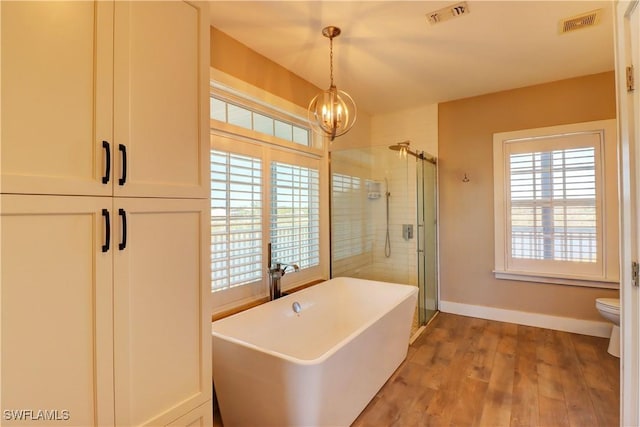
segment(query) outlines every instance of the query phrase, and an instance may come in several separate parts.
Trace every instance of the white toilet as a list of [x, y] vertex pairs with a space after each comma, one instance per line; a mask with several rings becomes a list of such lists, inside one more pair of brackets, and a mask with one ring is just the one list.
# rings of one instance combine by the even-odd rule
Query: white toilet
[[620, 332], [619, 328], [620, 320], [620, 302], [619, 298], [596, 298], [596, 308], [603, 317], [613, 323], [608, 349], [608, 353], [616, 357], [620, 357]]

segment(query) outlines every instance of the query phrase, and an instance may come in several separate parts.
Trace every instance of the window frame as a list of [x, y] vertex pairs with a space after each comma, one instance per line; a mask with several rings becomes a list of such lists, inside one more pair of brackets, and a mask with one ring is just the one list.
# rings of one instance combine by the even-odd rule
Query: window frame
[[[328, 149], [324, 139], [310, 130], [310, 147], [210, 118], [210, 149], [260, 158], [262, 163], [263, 237], [262, 248], [263, 254], [262, 261], [264, 272], [268, 267], [266, 257], [270, 233], [271, 207], [271, 161], [277, 161], [302, 166], [312, 165], [318, 170], [319, 180], [319, 207], [327, 206], [329, 202], [328, 165]], [[308, 123], [302, 117], [304, 109], [269, 93], [217, 71], [212, 70], [210, 95], [223, 98], [250, 109], [256, 113], [274, 117], [297, 126], [309, 128]], [[328, 210], [320, 208], [319, 265], [293, 274], [286, 274], [281, 281], [281, 287], [283, 291], [315, 281], [328, 279], [329, 270], [329, 235], [328, 231], [329, 217]], [[211, 305], [213, 314], [224, 312], [261, 300], [269, 295], [268, 277], [265, 273], [261, 281], [228, 289], [212, 292]], [[296, 262], [296, 260], [282, 260], [286, 262]]]
[[260, 115], [264, 115], [297, 127], [309, 129], [309, 146], [300, 144], [271, 135], [215, 119], [210, 119], [210, 128], [229, 134], [268, 144], [319, 157], [325, 157], [326, 153], [324, 138], [313, 132], [308, 123], [301, 115], [305, 111], [301, 111], [299, 107], [289, 106], [289, 111], [281, 106], [282, 100], [276, 101], [272, 99], [273, 105], [258, 99], [253, 94], [244, 93], [229, 86], [216, 81], [210, 81], [210, 95], [227, 103], [244, 108]]
[[[291, 154], [277, 153], [277, 157], [271, 156], [269, 164], [264, 166], [269, 168], [269, 185], [270, 199], [269, 225], [270, 240], [272, 244], [272, 251], [274, 258], [281, 249], [272, 239], [274, 238], [272, 225], [274, 221], [278, 221], [278, 215], [274, 210], [274, 206], [278, 208], [280, 207], [279, 199], [274, 197], [273, 185], [274, 181], [274, 164], [277, 164], [292, 167], [292, 169], [298, 169], [316, 170], [317, 186], [315, 189], [311, 186], [311, 190], [307, 190], [307, 201], [310, 207], [307, 219], [311, 219], [313, 227], [309, 227], [310, 231], [317, 227], [317, 239], [318, 243], [317, 252], [317, 264], [310, 266], [305, 266], [303, 259], [299, 259], [275, 258], [279, 262], [299, 264], [301, 274], [316, 270], [320, 267], [320, 213], [321, 209], [320, 204], [320, 166], [318, 160], [307, 158], [294, 158]], [[297, 182], [284, 182], [291, 185], [292, 199], [301, 195], [297, 186]], [[290, 215], [289, 218], [295, 218], [293, 224], [297, 223], [298, 215]], [[297, 212], [301, 209], [299, 205], [292, 211]], [[297, 233], [301, 229], [294, 226], [293, 227]], [[307, 233], [315, 236], [313, 231]], [[299, 246], [296, 250], [301, 249]]]
[[[211, 294], [216, 296], [212, 300], [214, 308], [226, 309], [233, 306], [238, 301], [249, 301], [254, 300], [263, 296], [265, 282], [264, 275], [259, 280], [236, 287], [226, 288], [214, 291], [211, 288]], [[264, 148], [256, 145], [239, 144], [229, 136], [221, 135], [216, 135], [213, 131], [210, 140], [210, 151], [213, 150], [245, 156], [260, 158], [262, 170], [264, 171]], [[269, 210], [267, 198], [268, 194], [265, 185], [265, 180], [264, 173], [261, 174], [262, 222], [262, 233], [263, 237], [261, 246], [263, 254], [267, 254], [267, 246], [265, 242], [264, 230], [267, 225], [265, 220], [266, 214]], [[209, 265], [210, 275], [212, 276], [211, 262]], [[264, 267], [265, 261], [263, 256], [261, 262]], [[213, 208], [210, 201], [210, 209], [214, 209]]]
[[[499, 133], [493, 135], [494, 185], [494, 212], [495, 216], [494, 233], [495, 240], [494, 245], [495, 268], [493, 272], [497, 279], [503, 279], [602, 288], [619, 288], [618, 210], [617, 187], [617, 154], [616, 119], [571, 124]], [[597, 223], [601, 236], [600, 243], [601, 247], [599, 263], [596, 267], [576, 269], [578, 262], [566, 261], [534, 260], [513, 259], [509, 251], [511, 247], [511, 236], [509, 228], [510, 160], [510, 152], [531, 152], [567, 149], [562, 143], [554, 147], [552, 139], [578, 135], [579, 134], [599, 134], [600, 162], [596, 167], [596, 191], [600, 193]], [[515, 147], [519, 144], [535, 147], [527, 150]]]

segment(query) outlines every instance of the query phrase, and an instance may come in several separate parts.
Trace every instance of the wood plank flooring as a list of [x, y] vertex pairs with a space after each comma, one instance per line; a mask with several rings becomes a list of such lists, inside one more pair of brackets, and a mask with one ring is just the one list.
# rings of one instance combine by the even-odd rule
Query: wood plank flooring
[[[538, 426], [565, 427], [619, 426], [619, 360], [607, 353], [607, 339], [440, 313], [410, 347], [407, 358], [356, 420], [351, 427], [473, 426], [512, 427]], [[222, 426], [217, 407], [214, 411], [214, 426]]]
[[407, 358], [354, 423], [352, 427], [413, 426], [575, 426], [619, 426], [619, 360], [607, 353], [607, 339], [440, 313], [410, 348]]

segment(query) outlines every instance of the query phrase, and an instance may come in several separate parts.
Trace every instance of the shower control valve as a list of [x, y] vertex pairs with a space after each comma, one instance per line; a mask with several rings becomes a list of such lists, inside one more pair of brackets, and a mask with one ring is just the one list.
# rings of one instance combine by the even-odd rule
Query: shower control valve
[[402, 229], [403, 234], [403, 238], [406, 240], [409, 240], [413, 238], [413, 224], [403, 224]]

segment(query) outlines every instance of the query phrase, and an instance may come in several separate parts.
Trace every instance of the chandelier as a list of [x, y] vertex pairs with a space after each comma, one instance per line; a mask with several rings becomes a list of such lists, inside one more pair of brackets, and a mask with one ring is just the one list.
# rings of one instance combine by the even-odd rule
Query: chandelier
[[355, 103], [350, 95], [343, 91], [337, 89], [334, 83], [333, 72], [333, 38], [339, 36], [341, 32], [340, 28], [332, 26], [327, 26], [322, 31], [322, 35], [330, 39], [330, 88], [324, 91], [315, 96], [311, 101], [308, 108], [308, 117], [310, 125], [315, 132], [329, 137], [331, 141], [349, 131], [352, 127], [356, 119], [357, 109]]

